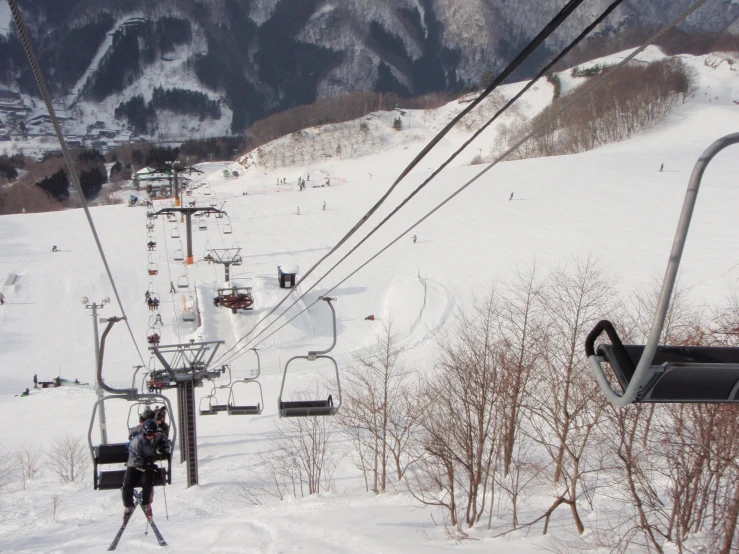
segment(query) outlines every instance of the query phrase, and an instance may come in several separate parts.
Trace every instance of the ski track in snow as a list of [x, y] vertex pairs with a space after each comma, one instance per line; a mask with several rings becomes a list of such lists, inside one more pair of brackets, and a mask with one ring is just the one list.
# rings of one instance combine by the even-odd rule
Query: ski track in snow
[[[712, 57], [681, 56], [701, 74], [700, 88], [663, 125], [625, 141], [582, 154], [502, 163], [335, 291], [338, 335], [335, 357], [343, 363], [356, 353], [370, 350], [390, 313], [395, 313], [408, 366], [427, 372], [434, 366], [434, 337], [453, 328], [453, 313], [535, 260], [544, 270], [586, 255], [599, 259], [625, 294], [663, 274], [690, 171], [701, 152], [714, 140], [739, 128], [739, 87], [736, 70]], [[205, 206], [216, 197], [230, 216], [233, 234], [222, 234], [223, 219], [207, 218], [208, 230], [193, 230], [195, 264], [187, 266], [172, 257], [184, 241], [184, 227], [161, 219], [155, 222], [156, 251], [148, 253], [145, 210], [118, 205], [91, 209], [145, 364], [150, 357], [145, 340], [151, 317], [142, 295], [150, 287], [161, 297], [162, 343], [224, 339], [223, 354], [285, 295], [276, 282], [277, 264], [296, 263], [304, 273], [361, 217], [423, 144], [399, 141], [399, 146], [353, 160], [328, 159], [305, 167], [243, 170], [237, 162], [202, 164], [211, 186], [195, 190], [193, 198]], [[550, 546], [572, 526], [564, 509], [555, 513], [548, 537], [515, 534], [496, 540], [483, 528], [472, 530], [476, 539], [458, 546], [445, 535], [437, 512], [419, 506], [408, 494], [391, 492], [379, 497], [364, 492], [363, 481], [346, 457], [339, 463], [334, 491], [305, 499], [278, 501], [267, 496], [258, 507], [240, 497], [240, 485], [253, 486], [260, 452], [271, 452], [282, 367], [289, 358], [331, 344], [330, 311], [320, 302], [260, 345], [265, 410], [257, 417], [198, 417], [200, 486], [185, 488], [185, 467], [174, 463], [173, 484], [166, 489], [170, 519], [166, 520], [162, 490], [157, 490], [153, 514], [172, 552], [445, 552], [458, 549], [471, 553], [498, 551], [529, 554]], [[19, 275], [15, 285], [0, 287], [7, 300], [0, 310], [0, 404], [13, 423], [4, 425], [1, 448], [9, 452], [20, 445], [47, 445], [65, 431], [86, 437], [95, 392], [84, 388], [42, 389], [24, 399], [14, 396], [30, 385], [34, 374], [47, 381], [56, 376], [88, 382], [95, 378], [91, 315], [79, 302], [83, 295], [96, 302], [112, 293], [81, 209], [0, 217], [0, 286], [11, 272]], [[22, 490], [17, 479], [0, 496], [0, 542], [3, 552], [99, 552], [111, 542], [123, 513], [117, 491], [93, 492], [89, 474], [82, 484], [60, 485], [47, 467]], [[738, 202], [739, 155], [729, 152], [718, 155], [706, 171], [684, 256], [681, 278], [698, 302], [718, 305], [735, 286], [739, 268], [733, 237], [738, 226], [731, 207]], [[289, 313], [289, 317], [315, 300], [483, 167], [459, 165], [448, 169]], [[254, 311], [234, 313], [212, 305], [214, 283], [223, 283], [223, 268], [201, 261], [206, 248], [242, 247], [243, 265], [231, 268], [235, 280], [254, 287]], [[123, 324], [115, 325], [104, 349], [106, 382], [129, 387], [133, 366], [140, 363]], [[416, 169], [365, 227], [371, 229], [467, 136], [456, 131]], [[290, 368], [290, 391], [313, 390], [331, 368], [303, 360]], [[153, 536], [143, 537], [144, 520], [137, 511], [118, 547], [120, 553], [160, 551]], [[432, 113], [413, 112], [411, 133], [431, 133], [462, 107], [455, 102]], [[106, 403], [110, 441], [124, 441], [129, 404], [121, 401]], [[342, 185], [295, 190], [296, 177], [309, 174], [320, 183], [327, 175]], [[234, 380], [244, 378], [257, 364], [249, 352], [231, 363]], [[525, 99], [532, 114], [544, 107], [549, 88], [544, 86]], [[181, 321], [183, 301], [198, 305], [199, 323]], [[428, 281], [427, 304], [419, 323], [411, 328], [424, 300], [418, 273]], [[170, 283], [186, 273], [190, 287], [169, 294]], [[121, 314], [115, 302], [99, 310], [100, 318]], [[150, 277], [146, 271], [150, 253], [160, 275]], [[240, 169], [239, 178], [224, 178], [223, 168]], [[304, 292], [322, 274], [320, 270], [298, 288]], [[198, 401], [213, 390], [207, 385], [196, 392]], [[252, 400], [254, 392], [241, 387], [240, 398]], [[277, 188], [276, 180], [285, 177], [293, 187]], [[218, 402], [226, 402], [227, 389], [217, 389]], [[539, 513], [523, 507], [520, 520]], [[180, 227], [181, 239], [171, 238], [173, 227]], [[508, 524], [494, 520], [493, 533]]]

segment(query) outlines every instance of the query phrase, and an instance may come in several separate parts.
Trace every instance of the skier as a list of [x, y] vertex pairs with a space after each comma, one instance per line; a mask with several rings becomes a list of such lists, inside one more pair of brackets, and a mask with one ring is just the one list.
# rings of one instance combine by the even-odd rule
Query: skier
[[375, 318], [374, 314], [371, 314], [364, 318], [366, 320], [374, 321], [375, 319]]
[[170, 293], [175, 295], [176, 291], [175, 287], [172, 281], [170, 283]]
[[145, 421], [154, 419], [154, 413], [148, 406], [139, 416], [139, 423], [134, 427], [130, 429], [129, 436], [129, 440], [133, 439], [136, 436], [141, 433], [143, 429], [143, 425]]
[[166, 410], [159, 410], [155, 416], [155, 420], [158, 426], [159, 430], [164, 436], [168, 437], [169, 431], [169, 426], [165, 420], [166, 414]]
[[163, 325], [163, 320], [162, 322], [161, 314], [158, 313], [155, 318], [155, 320], [154, 325], [160, 324], [158, 325]]
[[52, 250], [52, 252], [58, 252], [58, 249], [56, 245], [53, 245]]
[[514, 194], [512, 191], [508, 200], [509, 200], [509, 201], [513, 199]]
[[322, 210], [325, 211], [326, 207], [326, 202], [324, 201], [323, 203]]
[[38, 379], [37, 374], [34, 374], [33, 380], [34, 384], [34, 388], [37, 389], [38, 387]]
[[664, 163], [662, 163], [660, 167], [659, 172], [663, 172], [664, 167]]
[[4, 293], [0, 292], [0, 305], [3, 305], [5, 301]]
[[300, 215], [300, 209], [298, 205], [297, 210], [297, 215]]
[[414, 244], [417, 242], [417, 236], [415, 234], [412, 236], [412, 240]]
[[155, 474], [159, 469], [154, 462], [158, 456], [169, 454], [170, 442], [159, 430], [155, 420], [146, 420], [142, 426], [142, 432], [135, 436], [128, 445], [129, 456], [122, 489], [122, 498], [124, 506], [124, 521], [129, 518], [135, 507], [133, 501], [133, 488], [140, 485], [142, 489], [142, 507], [147, 515], [147, 518], [151, 518], [151, 504], [153, 497], [153, 489]]
[[147, 290], [145, 293], [145, 303], [149, 304], [149, 303], [151, 296], [150, 292]]
[[149, 251], [151, 251], [155, 250], [156, 242], [155, 242], [151, 240], [147, 243], [147, 247]]

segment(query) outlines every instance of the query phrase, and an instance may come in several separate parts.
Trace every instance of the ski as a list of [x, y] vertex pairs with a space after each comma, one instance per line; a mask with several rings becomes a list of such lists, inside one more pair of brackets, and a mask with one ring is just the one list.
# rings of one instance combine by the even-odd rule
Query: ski
[[111, 545], [109, 546], [108, 551], [113, 551], [116, 549], [119, 542], [124, 532], [129, 521], [135, 510], [135, 508], [138, 504], [138, 500], [134, 500], [134, 509], [124, 520]]
[[146, 511], [143, 504], [141, 502], [141, 493], [135, 490], [134, 494], [138, 504], [141, 508], [147, 518], [149, 523], [156, 538], [158, 542], [159, 546], [167, 546], [167, 543], [161, 534], [153, 519]]

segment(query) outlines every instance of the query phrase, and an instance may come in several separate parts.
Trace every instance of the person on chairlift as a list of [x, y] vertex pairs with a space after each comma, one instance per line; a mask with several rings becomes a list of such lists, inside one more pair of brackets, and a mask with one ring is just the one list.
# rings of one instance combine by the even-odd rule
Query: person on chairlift
[[160, 469], [155, 463], [158, 456], [168, 455], [170, 448], [170, 443], [166, 436], [160, 432], [155, 420], [149, 419], [142, 424], [141, 432], [132, 439], [128, 447], [129, 454], [122, 489], [122, 499], [124, 506], [124, 519], [129, 518], [135, 507], [133, 501], [133, 489], [140, 485], [142, 489], [142, 507], [148, 518], [151, 518], [151, 503], [153, 499], [153, 488], [156, 476]]

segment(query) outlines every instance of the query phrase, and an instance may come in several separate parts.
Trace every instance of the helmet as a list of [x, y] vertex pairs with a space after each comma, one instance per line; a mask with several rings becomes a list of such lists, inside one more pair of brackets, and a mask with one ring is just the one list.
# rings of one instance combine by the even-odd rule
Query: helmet
[[142, 428], [144, 433], [151, 432], [156, 433], [158, 430], [158, 426], [154, 420], [146, 420], [143, 424]]
[[144, 419], [145, 420], [149, 420], [154, 418], [154, 413], [150, 408], [146, 408], [141, 415]]

